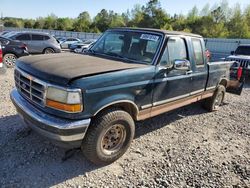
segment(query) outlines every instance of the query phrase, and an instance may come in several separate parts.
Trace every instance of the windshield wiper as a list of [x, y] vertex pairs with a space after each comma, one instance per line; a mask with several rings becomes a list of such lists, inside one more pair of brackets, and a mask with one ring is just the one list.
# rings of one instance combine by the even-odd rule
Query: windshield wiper
[[108, 53], [103, 53], [106, 55], [120, 58], [120, 59], [131, 62], [134, 62], [134, 60], [123, 56], [113, 52], [106, 52]]

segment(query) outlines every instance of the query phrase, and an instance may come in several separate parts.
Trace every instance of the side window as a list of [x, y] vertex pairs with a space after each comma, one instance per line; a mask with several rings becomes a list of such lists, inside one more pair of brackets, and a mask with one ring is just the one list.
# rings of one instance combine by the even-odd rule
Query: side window
[[203, 53], [201, 41], [198, 39], [192, 39], [192, 43], [194, 51], [194, 56], [195, 62], [197, 66], [204, 66], [204, 62]]
[[41, 35], [33, 34], [32, 36], [32, 40], [41, 41], [43, 40], [43, 35]]
[[50, 37], [45, 35], [44, 38], [44, 40], [49, 40], [50, 38]]
[[22, 34], [18, 36], [17, 35], [16, 40], [26, 41], [31, 40], [30, 35], [28, 34]]
[[170, 38], [168, 41], [167, 46], [169, 53], [169, 61], [170, 61], [172, 65], [175, 59], [176, 60], [181, 60], [188, 59], [187, 55], [187, 51], [186, 46], [184, 39], [180, 38]]
[[167, 47], [166, 47], [162, 56], [160, 63], [160, 65], [167, 67], [170, 67], [172, 65], [170, 61], [169, 62], [168, 53]]
[[184, 40], [184, 39], [176, 37], [170, 37], [168, 40], [166, 48], [163, 54], [162, 58], [160, 62], [161, 65], [169, 67], [173, 65], [175, 60], [188, 60], [188, 56], [187, 51], [186, 44]]

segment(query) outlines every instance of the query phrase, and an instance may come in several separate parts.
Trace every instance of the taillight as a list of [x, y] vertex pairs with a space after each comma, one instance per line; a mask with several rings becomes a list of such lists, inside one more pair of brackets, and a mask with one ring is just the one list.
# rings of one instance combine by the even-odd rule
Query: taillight
[[19, 47], [22, 48], [27, 51], [27, 45], [25, 44], [23, 44]]
[[243, 70], [242, 67], [239, 67], [237, 71], [237, 79], [240, 80], [241, 79]]
[[3, 59], [2, 49], [0, 45], [0, 63], [2, 63]]

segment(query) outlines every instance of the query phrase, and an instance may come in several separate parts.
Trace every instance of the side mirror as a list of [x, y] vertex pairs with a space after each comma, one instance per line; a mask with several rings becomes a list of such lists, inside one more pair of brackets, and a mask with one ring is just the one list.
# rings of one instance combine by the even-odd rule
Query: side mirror
[[174, 60], [174, 69], [178, 70], [189, 71], [191, 69], [191, 65], [189, 61], [187, 60], [180, 60], [176, 59], [178, 60]]
[[235, 53], [235, 51], [231, 51], [231, 55], [234, 55]]

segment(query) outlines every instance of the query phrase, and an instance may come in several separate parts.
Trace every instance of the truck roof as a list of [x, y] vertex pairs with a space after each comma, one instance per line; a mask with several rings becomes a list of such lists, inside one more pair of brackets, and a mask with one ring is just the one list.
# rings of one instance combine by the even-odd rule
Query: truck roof
[[171, 31], [159, 29], [147, 28], [138, 28], [124, 27], [121, 27], [117, 28], [109, 29], [110, 31], [115, 30], [122, 30], [143, 31], [156, 32], [166, 35], [182, 35], [194, 37], [202, 38], [202, 36], [197, 34], [190, 33], [177, 31]]

